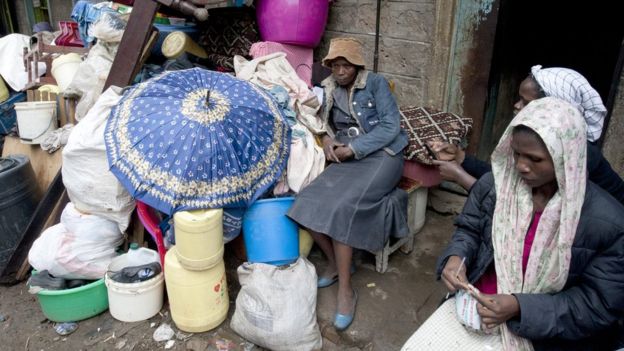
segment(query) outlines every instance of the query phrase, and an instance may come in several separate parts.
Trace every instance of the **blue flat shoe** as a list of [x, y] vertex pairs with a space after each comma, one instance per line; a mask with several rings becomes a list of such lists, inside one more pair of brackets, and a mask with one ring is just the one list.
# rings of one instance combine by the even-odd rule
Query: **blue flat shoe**
[[338, 276], [336, 273], [336, 275], [330, 278], [326, 277], [319, 277], [317, 283], [317, 287], [319, 288], [323, 288], [328, 287], [337, 282], [338, 280]]
[[[323, 288], [328, 287], [332, 285], [338, 281], [338, 274], [337, 274], [332, 277], [319, 277], [317, 283], [317, 287], [319, 288]], [[353, 274], [355, 273], [355, 265], [351, 265], [350, 273]]]
[[355, 290], [353, 290], [353, 303], [351, 311], [351, 314], [343, 314], [337, 313], [335, 314], [334, 327], [337, 331], [343, 331], [347, 329], [353, 321], [355, 313], [357, 300], [357, 294]]

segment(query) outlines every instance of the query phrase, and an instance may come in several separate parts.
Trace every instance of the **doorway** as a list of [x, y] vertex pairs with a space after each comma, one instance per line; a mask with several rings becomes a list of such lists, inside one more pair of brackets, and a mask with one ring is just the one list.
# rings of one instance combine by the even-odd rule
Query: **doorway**
[[618, 1], [599, 0], [594, 2], [571, 2], [563, 0], [540, 1], [536, 0], [501, 0], [494, 47], [483, 126], [478, 149], [478, 156], [483, 159], [487, 159], [496, 145], [506, 127], [513, 117], [513, 104], [518, 98], [517, 92], [519, 84], [528, 74], [532, 66], [539, 64], [545, 67], [564, 67], [574, 69], [583, 75], [598, 92], [606, 107], [613, 81], [616, 68], [624, 36], [624, 26], [621, 25], [624, 12], [624, 2]]

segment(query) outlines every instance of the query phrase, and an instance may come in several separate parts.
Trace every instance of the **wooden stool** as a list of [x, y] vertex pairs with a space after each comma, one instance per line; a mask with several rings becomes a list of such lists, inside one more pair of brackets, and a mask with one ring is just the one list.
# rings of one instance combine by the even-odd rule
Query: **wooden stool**
[[388, 266], [388, 257], [398, 249], [405, 254], [409, 254], [413, 250], [414, 244], [414, 237], [422, 228], [425, 222], [425, 217], [427, 201], [428, 188], [421, 187], [420, 183], [403, 177], [399, 187], [408, 193], [408, 220], [409, 235], [398, 240], [390, 237], [383, 249], [375, 254], [376, 266], [376, 271], [380, 273], [386, 273]]

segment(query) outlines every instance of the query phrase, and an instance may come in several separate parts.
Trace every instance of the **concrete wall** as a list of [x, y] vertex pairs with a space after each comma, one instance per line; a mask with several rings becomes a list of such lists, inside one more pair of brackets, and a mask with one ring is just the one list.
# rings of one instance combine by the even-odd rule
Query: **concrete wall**
[[[382, 0], [381, 11], [379, 53], [379, 72], [394, 82], [396, 96], [400, 105], [427, 105], [443, 109], [447, 99], [447, 76], [455, 6], [456, 0]], [[364, 43], [367, 68], [372, 70], [375, 38], [376, 0], [335, 0], [331, 6], [325, 36], [315, 52], [315, 57], [318, 61], [325, 55], [331, 38], [342, 36], [353, 36]], [[68, 19], [72, 8], [72, 0], [49, 0], [51, 5], [52, 23], [56, 29], [56, 21]], [[17, 1], [20, 33], [30, 34], [25, 10], [21, 1]]]
[[[444, 104], [446, 80], [454, 5], [454, 1], [442, 0], [411, 0], [399, 1], [383, 0], [381, 7], [381, 12], [378, 68], [380, 73], [394, 82], [397, 100], [400, 105], [429, 105], [441, 108]], [[330, 38], [345, 36], [355, 37], [363, 43], [367, 68], [372, 70], [373, 64], [375, 41], [376, 0], [337, 0], [331, 5], [325, 36], [315, 52], [315, 59], [320, 60], [327, 52]]]
[[612, 167], [620, 176], [624, 178], [624, 152], [623, 148], [622, 137], [624, 134], [624, 70], [622, 70], [618, 86], [610, 120], [602, 151], [606, 159], [610, 162]]

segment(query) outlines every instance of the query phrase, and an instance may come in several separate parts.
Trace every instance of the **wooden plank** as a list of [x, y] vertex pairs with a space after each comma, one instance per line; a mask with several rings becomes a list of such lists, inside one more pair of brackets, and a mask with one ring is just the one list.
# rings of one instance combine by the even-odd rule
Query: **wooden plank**
[[75, 113], [76, 99], [72, 98], [65, 97], [61, 95], [58, 95], [59, 117], [58, 115], [59, 124], [60, 128], [69, 123], [76, 124], [75, 117]]
[[124, 32], [119, 48], [114, 60], [108, 77], [104, 87], [104, 91], [111, 85], [122, 87], [128, 86], [132, 81], [140, 68], [139, 64], [144, 47], [152, 31], [152, 23], [159, 6], [154, 0], [136, 0], [125, 31]]
[[[145, 228], [143, 224], [139, 218], [137, 212], [133, 211], [131, 218], [131, 222], [127, 232], [129, 236], [126, 241], [126, 246], [130, 243], [135, 242], [142, 246], [146, 246], [145, 237]], [[127, 246], [123, 248], [127, 250]]]
[[59, 109], [58, 108], [59, 114], [58, 118], [59, 122], [59, 126], [62, 127], [66, 124], [70, 122], [67, 121], [69, 120], [67, 114], [67, 101], [64, 97], [59, 95], [58, 98], [57, 102]]
[[148, 38], [140, 57], [138, 67], [142, 67], [145, 62], [149, 57], [151, 53], [151, 51], [156, 42], [158, 38], [159, 34], [158, 30], [153, 30]]
[[77, 122], [75, 118], [76, 106], [77, 102], [76, 100], [72, 98], [73, 99], [66, 99], [67, 103], [67, 114], [69, 123], [71, 123], [75, 125]]
[[62, 155], [60, 150], [52, 154], [50, 154], [41, 149], [39, 145], [22, 144], [17, 136], [6, 136], [2, 153], [2, 157], [17, 154], [25, 155], [29, 158], [35, 174], [36, 174], [37, 178], [38, 195], [42, 196], [47, 190], [52, 181], [61, 168], [62, 160]]

